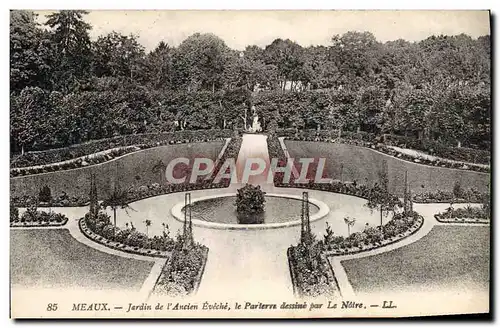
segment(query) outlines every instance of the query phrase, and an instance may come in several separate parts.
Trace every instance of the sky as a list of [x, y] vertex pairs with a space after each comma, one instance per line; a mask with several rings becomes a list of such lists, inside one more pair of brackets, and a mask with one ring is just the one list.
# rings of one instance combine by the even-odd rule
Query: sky
[[[489, 11], [375, 11], [371, 10], [359, 11], [201, 11], [131, 11], [99, 10], [90, 12], [84, 19], [93, 26], [91, 37], [95, 39], [114, 30], [120, 33], [138, 35], [141, 43], [147, 50], [152, 50], [162, 40], [170, 45], [177, 46], [186, 38], [196, 32], [205, 33], [210, 32], [222, 38], [231, 49], [242, 50], [248, 45], [266, 46], [277, 38], [290, 39], [303, 46], [318, 45], [329, 45], [332, 36], [350, 31], [368, 31], [373, 33], [378, 40], [383, 42], [402, 38], [409, 41], [419, 41], [431, 35], [454, 35], [464, 33], [476, 38], [480, 36], [490, 34]], [[44, 23], [46, 11], [38, 11], [40, 22]]]

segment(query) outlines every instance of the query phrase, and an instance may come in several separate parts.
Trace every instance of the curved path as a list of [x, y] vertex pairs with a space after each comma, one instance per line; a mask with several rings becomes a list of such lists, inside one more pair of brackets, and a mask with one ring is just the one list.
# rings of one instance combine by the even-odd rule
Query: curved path
[[[293, 294], [286, 252], [287, 248], [299, 241], [300, 227], [289, 227], [277, 229], [246, 231], [210, 229], [194, 226], [193, 231], [195, 240], [209, 247], [209, 255], [197, 297], [203, 300], [258, 300], [263, 302], [267, 300], [293, 300]], [[324, 236], [327, 221], [336, 235], [347, 236], [347, 228], [343, 219], [346, 215], [358, 218], [350, 232], [362, 231], [367, 226], [378, 226], [380, 218], [377, 212], [372, 212], [365, 206], [366, 200], [357, 197], [321, 191], [309, 190], [310, 197], [320, 200], [331, 208], [327, 216], [311, 224], [311, 230], [319, 239]], [[131, 203], [132, 210], [117, 210], [117, 225], [122, 227], [131, 222], [140, 232], [146, 232], [145, 220], [150, 219], [153, 223], [148, 229], [149, 235], [160, 234], [165, 230], [163, 224], [167, 225], [172, 236], [182, 229], [182, 224], [171, 215], [170, 210], [174, 205], [184, 200], [184, 192], [154, 197]], [[444, 210], [449, 204], [414, 204], [415, 210], [424, 216], [424, 223], [421, 229], [414, 234], [398, 242], [374, 250], [352, 255], [332, 257], [330, 260], [336, 275], [344, 298], [354, 295], [341, 261], [349, 259], [370, 256], [393, 250], [417, 241], [431, 231], [434, 225], [441, 224], [434, 219], [433, 215]], [[79, 241], [98, 250], [116, 255], [156, 262], [141, 289], [141, 297], [147, 298], [160, 272], [165, 260], [130, 254], [114, 250], [90, 241], [80, 232], [77, 221], [88, 209], [87, 208], [54, 208], [53, 210], [65, 214], [70, 218], [67, 224], [59, 229], [68, 229], [73, 237]], [[263, 158], [269, 164], [265, 136], [245, 134], [237, 163], [240, 164], [247, 156]], [[267, 183], [266, 175], [252, 177], [251, 182], [260, 184], [266, 192], [300, 196], [305, 189], [279, 188]], [[228, 188], [196, 191], [190, 192], [193, 198], [234, 192], [242, 185], [234, 184]], [[386, 222], [390, 219], [384, 218]]]

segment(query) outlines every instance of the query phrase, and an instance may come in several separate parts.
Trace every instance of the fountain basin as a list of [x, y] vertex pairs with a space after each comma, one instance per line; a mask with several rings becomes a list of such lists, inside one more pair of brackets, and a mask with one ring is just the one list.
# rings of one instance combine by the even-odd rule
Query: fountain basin
[[[266, 193], [266, 216], [267, 222], [256, 224], [241, 224], [237, 222], [236, 205], [233, 209], [231, 206], [236, 197], [233, 193], [207, 196], [194, 199], [191, 201], [192, 207], [192, 222], [194, 226], [216, 229], [237, 230], [256, 230], [281, 228], [301, 225], [300, 214], [301, 203], [302, 197], [291, 195]], [[312, 222], [316, 221], [326, 216], [330, 210], [326, 204], [313, 198], [309, 198], [310, 220]], [[180, 202], [171, 208], [171, 213], [175, 219], [184, 223], [184, 202]]]

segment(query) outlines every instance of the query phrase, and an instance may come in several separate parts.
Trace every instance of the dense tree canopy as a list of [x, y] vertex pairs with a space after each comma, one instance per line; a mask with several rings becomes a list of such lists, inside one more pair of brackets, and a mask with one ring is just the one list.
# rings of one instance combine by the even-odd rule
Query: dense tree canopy
[[490, 35], [474, 39], [464, 34], [431, 36], [419, 42], [400, 40], [380, 42], [369, 32], [354, 31], [332, 36], [330, 44], [304, 47], [289, 39], [276, 39], [264, 48], [249, 44], [242, 52], [231, 49], [217, 35], [196, 33], [188, 37], [176, 47], [162, 41], [148, 53], [135, 35], [123, 35], [115, 31], [91, 41], [89, 33], [92, 27], [85, 21], [86, 11], [66, 10], [47, 15], [43, 26], [38, 24], [36, 14], [28, 11], [11, 11], [10, 29], [11, 101], [11, 144], [13, 152], [60, 147], [89, 140], [131, 133], [170, 131], [177, 129], [244, 128], [251, 120], [253, 107], [259, 116], [262, 127], [283, 128], [332, 129], [398, 134], [475, 147], [488, 147], [490, 136]]

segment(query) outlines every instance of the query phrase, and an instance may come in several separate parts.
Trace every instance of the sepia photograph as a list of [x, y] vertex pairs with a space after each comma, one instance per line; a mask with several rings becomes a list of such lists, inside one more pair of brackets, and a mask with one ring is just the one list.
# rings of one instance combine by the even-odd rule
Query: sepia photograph
[[491, 191], [492, 133], [491, 12], [487, 10], [15, 10], [10, 10], [9, 58], [10, 202], [10, 315], [11, 319], [40, 318], [246, 318], [396, 318], [491, 314]]

